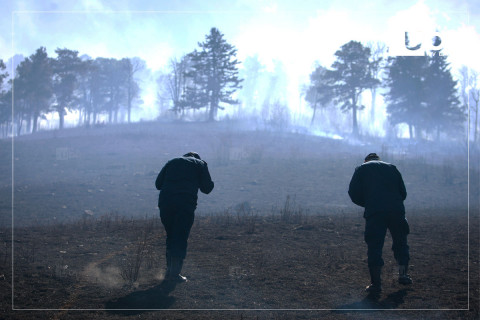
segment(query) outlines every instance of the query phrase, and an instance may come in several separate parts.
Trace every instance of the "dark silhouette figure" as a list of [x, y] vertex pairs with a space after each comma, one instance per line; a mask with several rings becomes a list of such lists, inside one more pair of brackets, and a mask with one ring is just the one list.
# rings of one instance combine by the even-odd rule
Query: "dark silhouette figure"
[[384, 162], [374, 153], [369, 153], [362, 165], [356, 168], [350, 183], [348, 193], [353, 203], [365, 208], [364, 217], [366, 221], [365, 230], [365, 241], [368, 247], [368, 265], [371, 279], [371, 283], [365, 290], [371, 294], [380, 293], [382, 289], [381, 284], [381, 269], [384, 264], [382, 253], [386, 232], [389, 228], [393, 241], [392, 249], [399, 268], [399, 284], [409, 284], [413, 282], [408, 274], [409, 252], [409, 247], [407, 243], [407, 236], [409, 232], [409, 226], [405, 216], [405, 208], [403, 202], [406, 198], [407, 194], [403, 179], [399, 171], [394, 165]]
[[167, 162], [158, 175], [155, 184], [156, 188], [161, 191], [159, 196], [158, 203], [162, 223], [167, 233], [166, 244], [166, 255], [167, 267], [165, 279], [171, 281], [183, 282], [188, 279], [180, 274], [186, 254], [188, 237], [194, 221], [194, 212], [197, 206], [198, 190], [206, 194], [210, 193], [214, 187], [206, 162], [202, 160], [198, 154], [194, 152], [190, 152], [181, 157], [173, 159]]

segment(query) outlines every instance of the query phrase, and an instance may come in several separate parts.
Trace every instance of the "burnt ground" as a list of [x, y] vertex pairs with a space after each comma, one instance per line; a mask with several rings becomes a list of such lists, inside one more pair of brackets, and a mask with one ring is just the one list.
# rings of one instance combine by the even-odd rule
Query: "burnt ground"
[[[1, 308], [5, 319], [134, 319], [213, 319], [479, 319], [479, 254], [478, 173], [474, 163], [468, 176], [462, 147], [441, 157], [441, 148], [427, 145], [398, 147], [380, 142], [360, 142], [355, 144], [298, 134], [247, 131], [224, 124], [157, 124], [150, 123], [87, 130], [71, 129], [64, 132], [46, 132], [16, 139], [14, 145], [14, 212], [11, 211], [11, 144], [1, 141], [0, 202], [2, 247], [0, 253]], [[369, 282], [363, 233], [364, 223], [361, 210], [350, 203], [346, 192], [351, 175], [366, 153], [374, 151], [395, 164], [402, 173], [407, 186], [407, 215], [411, 228], [410, 242], [413, 285], [404, 287], [396, 283], [395, 268], [389, 235], [384, 246], [384, 291], [378, 299], [368, 299], [362, 289]], [[163, 283], [165, 238], [156, 207], [157, 192], [153, 186], [156, 175], [167, 159], [195, 149], [208, 162], [216, 187], [211, 195], [200, 197], [196, 220], [192, 230], [184, 270], [189, 282], [172, 287]]]

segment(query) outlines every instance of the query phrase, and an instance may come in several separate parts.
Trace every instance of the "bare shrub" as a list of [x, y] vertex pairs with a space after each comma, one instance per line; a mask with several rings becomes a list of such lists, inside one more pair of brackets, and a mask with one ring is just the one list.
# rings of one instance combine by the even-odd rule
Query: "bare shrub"
[[236, 215], [237, 219], [237, 223], [246, 227], [246, 232], [250, 234], [251, 234], [255, 232], [255, 224], [257, 219], [257, 215], [254, 212], [253, 208], [250, 204], [249, 202], [243, 202], [241, 203], [236, 205], [235, 208]]
[[266, 102], [263, 104], [262, 111], [262, 118], [266, 126], [267, 126], [277, 131], [283, 131], [290, 125], [291, 119], [290, 111], [287, 105], [279, 101], [275, 101], [274, 103], [270, 103]]
[[210, 221], [214, 224], [220, 225], [225, 228], [227, 228], [232, 225], [240, 226], [245, 228], [246, 233], [251, 234], [255, 232], [256, 223], [258, 219], [258, 216], [254, 209], [249, 202], [242, 202], [232, 207], [228, 208], [221, 212], [214, 213], [208, 216], [208, 221]]
[[[133, 252], [128, 252], [120, 268], [120, 274], [123, 280], [128, 281], [130, 284], [136, 282], [139, 276], [140, 270], [142, 263], [145, 259], [146, 255], [148, 254], [147, 245], [148, 236], [152, 230], [152, 225], [146, 220], [144, 221], [145, 225], [142, 229], [137, 229], [141, 234], [136, 244], [134, 245]], [[136, 226], [132, 225], [133, 229]]]
[[296, 205], [295, 197], [294, 195], [292, 199], [288, 194], [283, 205], [283, 206], [280, 210], [280, 217], [281, 221], [289, 223], [301, 223], [304, 221], [305, 215], [302, 208]]
[[[230, 226], [233, 222], [233, 216], [231, 212], [231, 208], [228, 208], [224, 210], [224, 211], [212, 213], [213, 214], [208, 215], [208, 220], [206, 221], [210, 221], [215, 224], [221, 225], [225, 227], [226, 227]], [[196, 221], [198, 227], [199, 225], [200, 220]]]

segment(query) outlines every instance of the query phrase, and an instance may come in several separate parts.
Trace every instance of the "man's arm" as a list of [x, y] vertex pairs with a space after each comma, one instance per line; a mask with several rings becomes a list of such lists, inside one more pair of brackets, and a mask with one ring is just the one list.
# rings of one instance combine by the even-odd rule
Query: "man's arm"
[[201, 169], [200, 184], [199, 188], [202, 193], [208, 194], [212, 191], [214, 187], [214, 183], [211, 178], [208, 168], [208, 166], [206, 162], [202, 160], [203, 163]]
[[168, 165], [165, 165], [161, 170], [156, 179], [155, 184], [157, 190], [161, 190], [163, 183], [164, 180], [166, 167]]
[[397, 170], [399, 177], [399, 190], [402, 197], [402, 200], [405, 200], [407, 196], [407, 192], [406, 189], [401, 173]]
[[361, 183], [361, 179], [359, 171], [359, 167], [357, 167], [354, 173], [350, 182], [349, 187], [348, 193], [353, 203], [360, 206], [364, 207], [365, 206], [363, 196], [363, 192]]

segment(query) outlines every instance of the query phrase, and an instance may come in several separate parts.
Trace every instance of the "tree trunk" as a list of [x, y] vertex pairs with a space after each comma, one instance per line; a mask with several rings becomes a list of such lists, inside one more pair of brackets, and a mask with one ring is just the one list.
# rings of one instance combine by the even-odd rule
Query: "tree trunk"
[[372, 88], [371, 91], [371, 95], [372, 99], [371, 104], [371, 123], [374, 124], [375, 120], [375, 112], [376, 94], [376, 88]]
[[409, 126], [409, 135], [411, 141], [413, 138], [413, 128], [411, 124], [407, 125]]
[[358, 130], [357, 113], [357, 107], [355, 104], [353, 107], [352, 105], [352, 109], [353, 127], [352, 133], [354, 136], [358, 136]]
[[315, 104], [313, 107], [313, 113], [310, 125], [311, 126], [313, 125], [316, 114], [317, 107]]
[[19, 117], [17, 121], [17, 136], [20, 136], [22, 127], [23, 119], [22, 117]]
[[357, 104], [356, 94], [357, 93], [353, 92], [352, 97], [352, 118], [353, 124], [352, 133], [354, 136], [358, 136], [358, 129], [357, 112], [357, 107], [356, 102]]
[[127, 97], [128, 101], [127, 109], [128, 115], [128, 123], [132, 122], [131, 121], [131, 90], [129, 85], [128, 94], [128, 99]]
[[215, 108], [214, 103], [212, 100], [210, 103], [210, 107], [208, 121], [213, 122], [215, 118]]
[[33, 116], [33, 124], [32, 133], [35, 133], [37, 130], [38, 118], [38, 114], [36, 111]]
[[59, 128], [60, 130], [64, 128], [64, 109], [62, 108], [58, 110], [59, 118]]
[[26, 132], [30, 133], [32, 128], [32, 117], [28, 116], [26, 127]]

